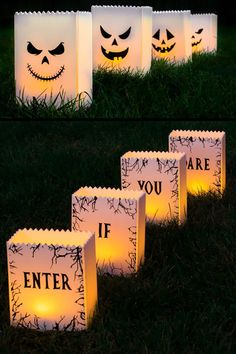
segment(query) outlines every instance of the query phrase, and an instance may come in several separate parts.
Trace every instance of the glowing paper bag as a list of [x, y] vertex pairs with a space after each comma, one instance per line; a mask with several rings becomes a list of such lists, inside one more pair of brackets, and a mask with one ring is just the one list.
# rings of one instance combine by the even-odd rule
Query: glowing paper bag
[[184, 153], [152, 152], [129, 151], [121, 157], [121, 181], [122, 189], [127, 190], [140, 190], [146, 192], [146, 215], [148, 221], [166, 221], [176, 219], [181, 223], [185, 221], [187, 212], [186, 183], [186, 158]]
[[53, 103], [57, 106], [75, 99], [80, 99], [79, 104], [86, 104], [91, 101], [92, 91], [92, 19], [90, 13], [82, 12], [36, 12], [32, 13], [16, 13], [14, 19], [15, 43], [15, 71], [16, 93], [19, 102], [30, 102], [34, 99], [47, 103]]
[[95, 70], [99, 67], [138, 70], [145, 72], [150, 69], [151, 61], [152, 11], [152, 7], [112, 6], [92, 6], [93, 36], [93, 66]]
[[152, 50], [153, 58], [160, 59], [165, 59], [176, 62], [181, 62], [189, 60], [192, 56], [191, 39], [191, 14], [189, 10], [185, 11], [163, 11], [153, 12], [153, 23], [152, 46]]
[[74, 231], [88, 229], [95, 232], [96, 242], [96, 250], [97, 264], [101, 271], [119, 275], [122, 274], [131, 274], [137, 271], [144, 259], [145, 237], [145, 193], [138, 191], [124, 191], [117, 189], [84, 187], [75, 192], [72, 196], [72, 228]]
[[93, 315], [97, 301], [97, 281], [95, 251], [95, 243], [94, 234], [90, 232], [81, 232], [77, 233], [68, 231], [41, 230], [23, 229], [16, 232], [7, 243], [8, 271], [9, 286], [10, 316], [11, 325], [17, 327], [41, 330], [54, 330], [73, 331], [86, 329], [89, 325]]
[[191, 14], [192, 30], [192, 51], [195, 52], [202, 52], [200, 51], [212, 52], [217, 50], [217, 14]]
[[197, 194], [203, 192], [207, 192], [211, 190], [216, 192], [223, 193], [226, 181], [226, 161], [225, 132], [215, 131], [207, 131], [173, 130], [169, 136], [169, 150], [173, 152], [186, 152], [187, 182], [187, 190], [193, 194]]

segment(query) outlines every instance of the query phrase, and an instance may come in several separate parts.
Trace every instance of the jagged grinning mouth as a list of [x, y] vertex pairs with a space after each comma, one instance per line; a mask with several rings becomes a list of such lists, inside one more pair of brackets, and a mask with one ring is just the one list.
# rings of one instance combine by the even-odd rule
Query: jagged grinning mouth
[[202, 39], [202, 37], [199, 41], [195, 42], [192, 43], [192, 47], [196, 46], [201, 43]]
[[106, 49], [101, 46], [101, 49], [104, 56], [108, 59], [114, 61], [120, 61], [128, 54], [129, 48], [126, 49], [126, 50], [119, 52], [113, 52], [105, 50]]
[[38, 80], [47, 81], [55, 80], [61, 76], [65, 69], [65, 68], [64, 64], [57, 73], [52, 76], [43, 76], [33, 71], [32, 66], [29, 64], [27, 64], [27, 68], [29, 72], [32, 76]]
[[158, 46], [155, 46], [153, 43], [152, 45], [154, 49], [158, 52], [163, 53], [170, 52], [174, 47], [176, 43], [173, 44], [169, 47], [162, 47], [162, 48]]

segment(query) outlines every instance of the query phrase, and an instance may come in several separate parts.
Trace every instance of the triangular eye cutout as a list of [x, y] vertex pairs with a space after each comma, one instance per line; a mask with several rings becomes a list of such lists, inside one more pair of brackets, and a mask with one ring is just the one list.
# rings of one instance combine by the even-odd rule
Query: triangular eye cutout
[[56, 48], [52, 50], [48, 50], [48, 52], [52, 55], [59, 55], [63, 54], [65, 50], [64, 48], [64, 44], [62, 41]]
[[129, 27], [129, 29], [125, 32], [123, 34], [119, 35], [119, 38], [123, 39], [127, 39], [130, 34], [131, 30], [131, 27]]
[[100, 29], [101, 33], [104, 38], [110, 38], [111, 36], [111, 34], [110, 34], [104, 30], [102, 26], [100, 24]]
[[43, 51], [38, 49], [30, 42], [28, 42], [27, 49], [27, 51], [31, 54], [36, 55], [38, 55]]
[[174, 35], [167, 29], [166, 28], [167, 40], [173, 39], [171, 38], [174, 38]]
[[153, 39], [154, 38], [158, 40], [160, 39], [160, 29], [156, 31], [157, 32], [153, 35]]
[[200, 28], [199, 30], [194, 33], [198, 34], [202, 33], [203, 29], [204, 28]]

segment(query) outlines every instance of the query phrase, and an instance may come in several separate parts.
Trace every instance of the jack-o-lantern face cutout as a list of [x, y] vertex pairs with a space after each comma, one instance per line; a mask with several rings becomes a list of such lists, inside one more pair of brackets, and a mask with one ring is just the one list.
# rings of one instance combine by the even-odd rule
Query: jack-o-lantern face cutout
[[108, 59], [112, 61], [120, 62], [121, 61], [127, 56], [129, 49], [128, 47], [124, 49], [120, 50], [116, 50], [120, 47], [120, 43], [122, 45], [124, 40], [126, 40], [129, 36], [131, 32], [131, 27], [130, 27], [124, 32], [119, 35], [118, 34], [119, 39], [106, 31], [100, 24], [100, 30], [103, 37], [108, 40], [109, 38], [109, 45], [114, 46], [115, 51], [108, 50], [101, 45], [101, 50], [104, 56]]
[[217, 47], [217, 15], [208, 13], [209, 14], [191, 14], [191, 22], [192, 28], [190, 38], [192, 46], [192, 52], [209, 52], [216, 51]]
[[[53, 56], [62, 55], [65, 51], [64, 47], [64, 43], [62, 42], [55, 48], [51, 50], [46, 50], [38, 49], [33, 43], [29, 42], [28, 41], [27, 49], [28, 53], [34, 56], [38, 56], [38, 60], [39, 64], [41, 62], [43, 74], [36, 71], [30, 63], [27, 63], [27, 67], [28, 71], [35, 79], [45, 81], [50, 81], [58, 79], [63, 73], [65, 69], [65, 65], [60, 66], [57, 71], [52, 72], [49, 67], [50, 67], [50, 61], [52, 60]], [[45, 69], [46, 66], [46, 71]]]
[[154, 35], [153, 34], [153, 38], [156, 40], [156, 44], [152, 43], [153, 48], [160, 54], [162, 55], [167, 54], [172, 51], [173, 48], [175, 47], [176, 43], [174, 40], [174, 36], [175, 37], [167, 28], [164, 34], [163, 32], [161, 37], [160, 33], [160, 29], [158, 29]]
[[73, 100], [80, 105], [90, 104], [92, 95], [92, 38], [91, 34], [92, 30], [92, 18], [91, 13], [85, 12], [58, 12], [52, 12], [16, 13], [14, 17], [15, 78], [16, 96], [19, 102], [31, 102], [34, 100], [48, 104], [52, 104], [58, 107], [62, 104]]
[[193, 36], [192, 34], [192, 46], [193, 48], [198, 46], [202, 41], [202, 38], [200, 38], [200, 34], [203, 32], [203, 28], [201, 28], [196, 31], [195, 32]]
[[151, 50], [152, 28], [152, 7], [118, 6], [92, 6], [91, 10], [93, 22], [92, 29], [93, 55], [93, 68], [96, 70], [100, 68], [104, 68], [110, 70], [120, 70], [143, 71], [145, 72], [150, 69], [151, 63]]
[[177, 64], [191, 60], [192, 53], [191, 40], [191, 33], [192, 35], [190, 18], [191, 14], [189, 9], [186, 11], [161, 11], [153, 12], [152, 37], [152, 55], [153, 59], [164, 59], [170, 62]]

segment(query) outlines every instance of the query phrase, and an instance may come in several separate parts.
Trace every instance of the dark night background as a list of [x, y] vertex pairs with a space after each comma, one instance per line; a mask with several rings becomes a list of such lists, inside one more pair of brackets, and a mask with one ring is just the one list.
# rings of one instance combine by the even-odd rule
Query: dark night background
[[13, 23], [14, 11], [52, 11], [73, 10], [90, 11], [92, 5], [122, 5], [145, 6], [151, 6], [155, 10], [190, 10], [194, 13], [203, 13], [212, 12], [218, 14], [218, 18], [219, 24], [228, 25], [232, 25], [236, 23], [235, 19], [236, 17], [236, 7], [232, 8], [228, 2], [229, 0], [224, 1], [216, 0], [162, 0], [120, 0], [116, 1], [112, 0], [102, 0], [98, 1], [78, 0], [42, 0], [32, 3], [32, 0], [23, 0], [16, 3], [5, 1], [6, 2], [1, 1], [0, 8], [0, 20], [2, 25], [7, 25]]

